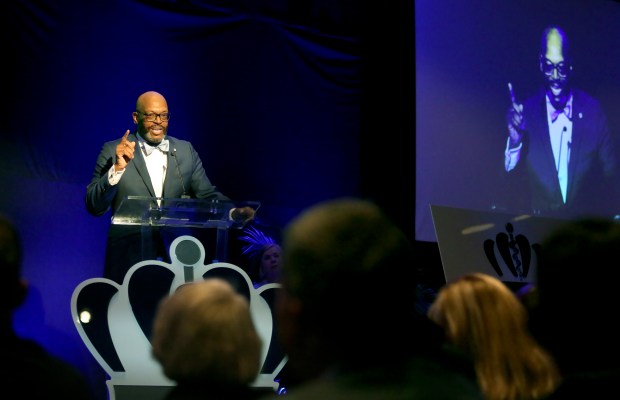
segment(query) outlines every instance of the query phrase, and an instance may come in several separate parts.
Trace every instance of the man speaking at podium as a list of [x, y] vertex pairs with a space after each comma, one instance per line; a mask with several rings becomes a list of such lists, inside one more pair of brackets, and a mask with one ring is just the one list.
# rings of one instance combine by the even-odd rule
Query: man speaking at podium
[[550, 26], [543, 31], [539, 56], [539, 72], [544, 87], [521, 103], [517, 99], [512, 83], [508, 84], [511, 103], [507, 116], [507, 124], [509, 135], [505, 149], [504, 168], [510, 178], [525, 179], [511, 184], [507, 194], [511, 201], [518, 200], [522, 202], [511, 208], [553, 217], [575, 217], [594, 214], [611, 217], [617, 214], [620, 184], [617, 138], [613, 137], [600, 101], [572, 84], [573, 66], [572, 52], [565, 31], [557, 26]]
[[[169, 198], [186, 198], [230, 200], [213, 185], [207, 176], [198, 153], [190, 142], [166, 135], [171, 116], [166, 100], [161, 94], [154, 91], [148, 91], [139, 96], [132, 117], [137, 129], [132, 133], [128, 129], [121, 138], [104, 143], [98, 157], [91, 182], [87, 186], [85, 202], [88, 212], [94, 216], [101, 216], [111, 209], [113, 216], [126, 196], [158, 197]], [[169, 262], [168, 246], [173, 238], [166, 238], [164, 230], [157, 227], [150, 229], [151, 237], [149, 241], [153, 246], [143, 249], [142, 226], [112, 224], [108, 230], [104, 268], [104, 277], [122, 283], [126, 273], [135, 263], [148, 259], [162, 259]], [[232, 208], [230, 217], [237, 221], [247, 221], [253, 218], [255, 210], [249, 207]]]

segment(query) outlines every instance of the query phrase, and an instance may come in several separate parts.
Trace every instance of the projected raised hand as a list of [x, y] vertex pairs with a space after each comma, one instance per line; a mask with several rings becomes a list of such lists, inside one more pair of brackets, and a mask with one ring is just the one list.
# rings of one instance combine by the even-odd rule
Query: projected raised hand
[[513, 87], [509, 81], [508, 86], [511, 103], [507, 116], [507, 124], [510, 136], [510, 142], [512, 147], [517, 146], [521, 143], [521, 138], [522, 140], [524, 126], [523, 109], [523, 104], [518, 103], [515, 96]]

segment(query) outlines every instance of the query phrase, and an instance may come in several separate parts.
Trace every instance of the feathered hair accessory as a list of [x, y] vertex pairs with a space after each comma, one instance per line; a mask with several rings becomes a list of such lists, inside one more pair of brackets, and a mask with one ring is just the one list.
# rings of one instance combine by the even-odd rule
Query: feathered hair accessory
[[240, 237], [239, 236], [239, 240], [248, 243], [242, 247], [242, 254], [248, 256], [246, 257], [253, 258], [259, 256], [265, 248], [277, 244], [274, 239], [257, 229], [252, 226], [248, 226], [244, 229], [245, 235]]

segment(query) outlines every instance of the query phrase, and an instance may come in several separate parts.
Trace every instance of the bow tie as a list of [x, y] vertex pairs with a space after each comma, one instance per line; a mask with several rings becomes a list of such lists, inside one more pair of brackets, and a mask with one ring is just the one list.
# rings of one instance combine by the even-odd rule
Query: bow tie
[[571, 109], [570, 105], [566, 105], [564, 109], [557, 110], [553, 110], [550, 115], [552, 123], [556, 121], [560, 114], [564, 113], [569, 120], [571, 119]]
[[158, 149], [165, 153], [169, 151], [169, 142], [166, 138], [156, 146], [153, 146], [147, 143], [148, 142], [143, 142], [144, 146], [143, 147], [144, 151], [147, 156], [151, 154], [155, 149]]

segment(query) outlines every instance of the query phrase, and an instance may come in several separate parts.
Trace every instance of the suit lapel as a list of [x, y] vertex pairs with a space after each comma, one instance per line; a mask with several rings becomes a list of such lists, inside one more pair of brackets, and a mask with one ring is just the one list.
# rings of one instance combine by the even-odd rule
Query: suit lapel
[[572, 132], [569, 158], [568, 171], [567, 198], [567, 203], [572, 201], [573, 193], [573, 187], [576, 174], [576, 170], [578, 163], [579, 158], [580, 160], [579, 150], [584, 148], [582, 143], [584, 136], [584, 130], [586, 127], [581, 119], [582, 113], [582, 103], [579, 98], [578, 91], [573, 91], [572, 116]]
[[165, 197], [174, 197], [170, 194], [176, 193], [175, 192], [180, 185], [181, 181], [180, 173], [178, 169], [178, 159], [171, 154], [177, 150], [176, 145], [174, 139], [167, 137], [169, 141], [169, 151], [167, 157], [168, 166], [166, 170], [166, 173], [164, 182], [163, 193]]

